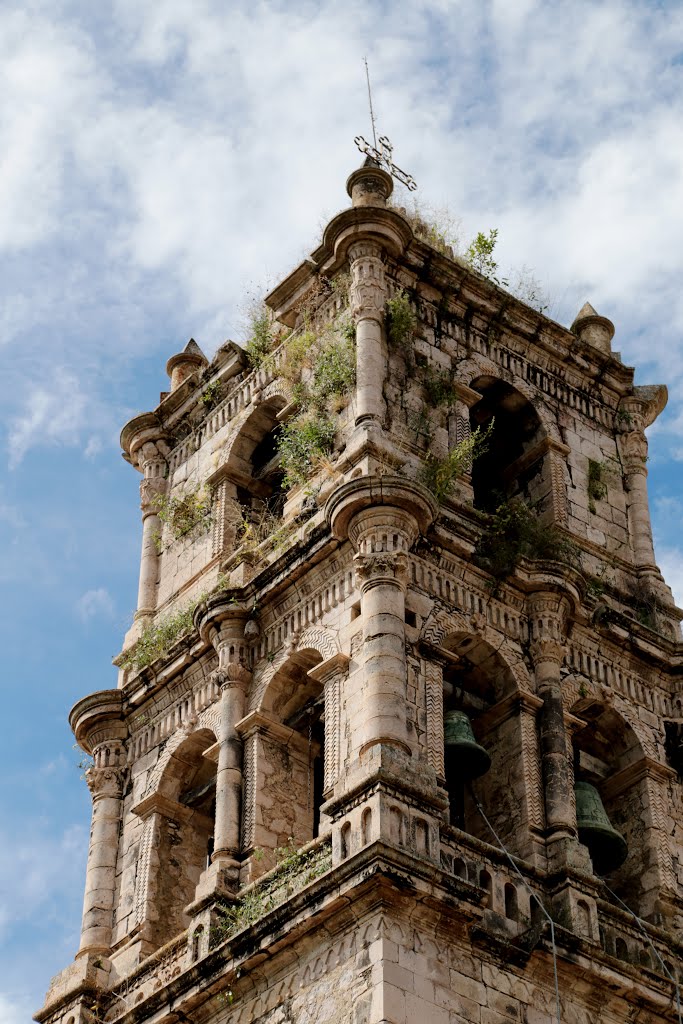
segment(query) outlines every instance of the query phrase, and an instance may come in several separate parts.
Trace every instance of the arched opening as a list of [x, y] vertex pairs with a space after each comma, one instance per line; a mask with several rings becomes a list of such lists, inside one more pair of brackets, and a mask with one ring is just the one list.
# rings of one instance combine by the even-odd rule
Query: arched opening
[[158, 860], [156, 875], [155, 919], [152, 924], [157, 944], [163, 944], [186, 927], [191, 922], [184, 909], [194, 900], [196, 887], [202, 873], [208, 865], [213, 847], [217, 765], [213, 753], [216, 738], [209, 729], [200, 729], [188, 736], [173, 752], [161, 778], [154, 802], [156, 817], [156, 853]]
[[246, 420], [232, 446], [227, 466], [228, 480], [232, 482], [234, 492], [232, 496], [239, 506], [244, 524], [250, 525], [257, 533], [262, 532], [265, 539], [273, 522], [282, 517], [286, 496], [283, 486], [284, 475], [277, 444], [280, 427], [278, 416], [287, 405], [283, 396], [275, 396], [260, 403]]
[[[513, 852], [524, 856], [528, 834], [525, 818], [519, 814], [526, 807], [526, 794], [521, 790], [523, 745], [519, 710], [509, 698], [516, 692], [516, 682], [509, 668], [499, 654], [483, 639], [459, 632], [445, 638], [439, 647], [446, 663], [443, 672], [443, 696], [444, 722], [448, 723], [451, 713], [464, 713], [467, 717], [457, 737], [458, 741], [449, 751], [446, 734], [444, 757], [446, 787], [450, 798], [450, 824], [489, 843], [496, 844], [493, 835], [477, 806], [477, 802], [500, 837]], [[487, 754], [490, 759], [490, 769], [466, 782], [473, 764], [481, 756], [483, 765]], [[475, 747], [483, 748], [486, 754], [479, 755]], [[469, 722], [472, 734], [466, 736]]]
[[475, 460], [472, 469], [472, 481], [475, 508], [492, 513], [502, 502], [518, 497], [531, 505], [538, 505], [549, 493], [551, 482], [544, 472], [543, 457], [545, 449], [542, 443], [545, 435], [539, 416], [530, 401], [508, 383], [490, 376], [481, 376], [471, 382], [471, 387], [482, 395], [481, 399], [470, 408], [471, 429], [488, 427], [493, 423], [486, 451]]
[[[586, 783], [597, 791], [606, 819], [602, 824], [606, 829], [612, 829], [624, 839], [628, 850], [625, 862], [611, 870], [604, 870], [600, 864], [601, 837], [598, 830], [591, 850], [594, 869], [606, 877], [611, 888], [636, 912], [646, 917], [658, 885], [653, 873], [644, 871], [644, 866], [653, 862], [649, 846], [660, 839], [647, 831], [646, 810], [651, 803], [646, 770], [638, 770], [638, 764], [645, 768], [642, 748], [634, 731], [615, 709], [591, 697], [580, 699], [572, 708], [572, 714], [584, 723], [573, 735], [575, 783]], [[581, 816], [584, 797], [577, 791], [577, 817]]]
[[321, 806], [324, 800], [325, 707], [323, 685], [309, 676], [309, 671], [323, 659], [318, 651], [307, 649], [292, 654], [273, 676], [264, 694], [259, 711], [259, 726], [256, 735], [255, 769], [257, 782], [254, 788], [254, 845], [265, 852], [257, 871], [265, 870], [275, 863], [277, 850], [292, 845], [299, 847], [317, 837], [321, 831]]
[[519, 917], [519, 912], [517, 888], [511, 883], [506, 883], [504, 887], [504, 894], [505, 916], [510, 920], [517, 921]]

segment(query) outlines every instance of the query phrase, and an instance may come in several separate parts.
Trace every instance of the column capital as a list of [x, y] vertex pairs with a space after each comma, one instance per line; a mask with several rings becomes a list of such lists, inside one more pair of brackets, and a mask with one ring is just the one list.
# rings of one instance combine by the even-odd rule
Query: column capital
[[233, 662], [229, 662], [212, 673], [212, 680], [220, 687], [222, 691], [234, 688], [247, 688], [252, 678], [252, 672], [245, 666], [241, 664]]
[[619, 434], [619, 443], [625, 474], [629, 476], [634, 474], [647, 476], [648, 442], [643, 429], [633, 429]]
[[381, 246], [375, 241], [367, 240], [354, 243], [350, 246], [349, 253], [351, 273], [350, 302], [351, 313], [354, 320], [371, 319], [380, 323], [384, 323], [387, 288]]
[[105, 766], [101, 767], [93, 766], [86, 771], [85, 778], [93, 800], [107, 797], [121, 799], [126, 773], [126, 767]]
[[408, 581], [409, 571], [407, 554], [402, 551], [380, 552], [355, 555], [353, 560], [354, 570], [364, 592], [376, 586], [388, 583], [396, 585], [405, 593]]

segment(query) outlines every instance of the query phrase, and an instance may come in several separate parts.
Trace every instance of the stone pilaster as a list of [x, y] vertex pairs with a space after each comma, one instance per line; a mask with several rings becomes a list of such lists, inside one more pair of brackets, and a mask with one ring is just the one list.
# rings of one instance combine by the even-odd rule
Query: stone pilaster
[[386, 345], [383, 336], [387, 291], [381, 245], [373, 241], [362, 241], [349, 246], [349, 256], [352, 282], [350, 292], [351, 313], [356, 325], [356, 424], [374, 420], [382, 423], [385, 411], [383, 392], [387, 363]]
[[325, 732], [324, 755], [324, 796], [329, 796], [337, 780], [340, 766], [339, 761], [342, 690], [343, 682], [348, 672], [349, 657], [339, 652], [321, 662], [308, 672], [308, 676], [324, 686], [324, 708]]

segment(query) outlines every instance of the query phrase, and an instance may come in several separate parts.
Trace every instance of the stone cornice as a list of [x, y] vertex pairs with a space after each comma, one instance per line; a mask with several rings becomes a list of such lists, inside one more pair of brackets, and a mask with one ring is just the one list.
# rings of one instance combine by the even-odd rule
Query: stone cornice
[[125, 715], [127, 702], [122, 691], [117, 689], [94, 692], [78, 701], [72, 708], [69, 714], [69, 723], [78, 744], [90, 754], [93, 744], [110, 740], [123, 740], [129, 735]]

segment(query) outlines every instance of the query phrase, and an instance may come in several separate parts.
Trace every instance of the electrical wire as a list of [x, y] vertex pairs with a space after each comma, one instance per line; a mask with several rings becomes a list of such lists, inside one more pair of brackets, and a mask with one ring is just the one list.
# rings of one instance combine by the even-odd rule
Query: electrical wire
[[679, 1024], [683, 1024], [681, 1005], [680, 986], [677, 980], [670, 972], [658, 951], [652, 942], [650, 937], [644, 926], [642, 919], [628, 906], [624, 902], [603, 880], [603, 884], [607, 890], [621, 906], [633, 917], [639, 930], [657, 959], [663, 971], [674, 987], [675, 992], [677, 1013]]
[[557, 1024], [561, 1024], [561, 1008], [559, 986], [559, 980], [557, 960], [557, 951], [555, 937], [555, 923], [538, 895], [528, 884], [512, 857], [484, 812], [469, 783], [467, 789], [479, 813], [494, 837], [500, 849], [505, 855], [511, 866], [532, 898], [537, 904], [549, 922], [551, 939], [552, 951]]

